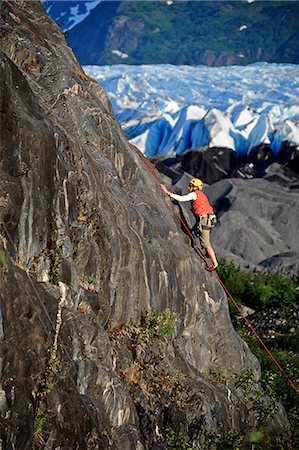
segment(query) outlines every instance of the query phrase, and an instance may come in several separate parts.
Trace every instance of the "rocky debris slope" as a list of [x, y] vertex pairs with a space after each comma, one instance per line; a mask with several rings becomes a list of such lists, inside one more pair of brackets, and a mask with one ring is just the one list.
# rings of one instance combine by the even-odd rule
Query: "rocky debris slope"
[[[209, 376], [217, 366], [231, 373], [252, 369], [258, 379], [259, 369], [257, 361], [233, 329], [229, 315], [226, 297], [215, 276], [207, 273], [173, 215], [155, 177], [149, 174], [139, 157], [123, 136], [103, 89], [82, 71], [59, 29], [46, 15], [39, 2], [1, 2], [1, 115], [0, 212], [0, 347], [1, 354], [0, 391], [0, 441], [5, 450], [33, 448], [146, 449], [167, 448], [167, 426], [184, 434], [193, 445], [203, 448], [207, 432], [225, 424], [226, 429], [255, 426], [256, 417], [233, 382], [220, 384]], [[167, 336], [149, 332], [141, 320], [147, 309], [156, 310], [157, 317], [176, 314], [179, 319], [169, 328]], [[281, 410], [274, 423], [277, 431], [284, 427], [284, 416]]]
[[299, 205], [298, 190], [283, 186], [277, 183], [262, 179], [243, 180], [239, 179], [231, 179], [218, 182], [207, 189], [208, 194], [215, 205], [220, 219], [220, 226], [213, 231], [213, 241], [216, 247], [222, 255], [234, 260], [244, 266], [266, 268], [286, 274], [296, 273], [299, 269], [298, 261], [299, 249], [297, 234], [299, 219]]
[[258, 332], [268, 344], [274, 341], [275, 339], [281, 342], [285, 341], [287, 343], [282, 347], [288, 349], [288, 340], [293, 337], [294, 341], [298, 338], [299, 331], [298, 327], [299, 309], [299, 304], [294, 304], [288, 306], [283, 309], [273, 307], [266, 311], [258, 312], [254, 312], [250, 316], [250, 320], [252, 324]]

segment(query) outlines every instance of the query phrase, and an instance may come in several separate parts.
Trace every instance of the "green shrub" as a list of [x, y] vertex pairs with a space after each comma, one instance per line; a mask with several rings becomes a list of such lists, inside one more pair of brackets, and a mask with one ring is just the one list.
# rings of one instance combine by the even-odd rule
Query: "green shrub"
[[254, 374], [252, 370], [247, 371], [243, 372], [236, 375], [236, 387], [241, 389], [244, 395], [244, 399], [247, 403], [248, 411], [253, 410], [255, 413], [258, 428], [261, 428], [267, 425], [269, 419], [273, 417], [277, 410], [277, 405], [272, 401], [265, 399], [266, 391], [262, 388], [257, 385], [255, 379]]
[[61, 274], [61, 265], [63, 257], [63, 244], [62, 244], [58, 247], [57, 247], [53, 254], [53, 260], [50, 271], [50, 279], [53, 283], [57, 284], [60, 278]]
[[193, 447], [189, 445], [184, 434], [185, 433], [173, 431], [175, 430], [170, 426], [166, 428], [166, 434], [167, 450], [192, 450]]
[[225, 430], [221, 427], [220, 430], [216, 432], [212, 431], [207, 433], [205, 443], [209, 447], [205, 447], [206, 450], [241, 450], [243, 442], [244, 442], [245, 436], [240, 433], [239, 431], [231, 429], [229, 430]]
[[143, 317], [142, 316], [141, 325], [143, 329], [143, 333], [148, 337], [158, 337], [168, 339], [174, 333], [178, 317], [177, 313], [173, 312], [168, 309], [165, 310], [162, 314], [158, 315], [151, 309], [148, 309]]
[[226, 384], [230, 382], [232, 378], [232, 377], [227, 368], [219, 364], [217, 364], [210, 368], [210, 369], [208, 373], [203, 375], [211, 382], [214, 383], [219, 383]]
[[43, 447], [45, 443], [45, 437], [44, 428], [46, 421], [46, 407], [45, 405], [42, 401], [37, 407], [35, 411], [33, 429], [33, 435], [32, 448], [35, 449]]
[[[286, 323], [282, 332], [278, 333], [272, 338], [267, 340], [263, 335], [261, 336], [273, 355], [295, 386], [299, 387], [298, 326], [292, 314], [292, 306], [299, 301], [299, 290], [298, 286], [299, 274], [290, 279], [279, 274], [272, 273], [262, 274], [254, 274], [235, 266], [232, 262], [222, 260], [218, 271], [219, 275], [236, 301], [240, 304], [256, 309], [257, 313], [262, 310], [277, 309], [277, 317], [284, 318]], [[285, 408], [289, 421], [288, 432], [286, 436], [270, 439], [269, 435], [262, 433], [248, 436], [249, 442], [253, 442], [257, 448], [271, 450], [290, 449], [299, 448], [299, 407], [298, 395], [263, 348], [247, 326], [241, 321], [235, 321], [238, 314], [234, 307], [230, 307], [233, 322], [238, 333], [246, 341], [252, 352], [258, 359], [261, 365], [261, 384], [266, 394], [280, 402]], [[269, 410], [263, 411], [264, 405], [259, 403], [258, 398], [252, 400], [259, 411], [261, 422], [265, 422], [267, 415], [271, 414], [271, 408], [269, 404]]]
[[6, 257], [4, 251], [0, 249], [0, 267], [3, 266], [7, 265], [6, 264]]
[[277, 273], [257, 274], [251, 273], [237, 266], [232, 262], [228, 262], [222, 259], [218, 270], [218, 274], [225, 284], [235, 300], [239, 303], [255, 309], [265, 309], [269, 307], [278, 307], [287, 306], [293, 304], [299, 300], [299, 290], [295, 279], [291, 279], [283, 276]]

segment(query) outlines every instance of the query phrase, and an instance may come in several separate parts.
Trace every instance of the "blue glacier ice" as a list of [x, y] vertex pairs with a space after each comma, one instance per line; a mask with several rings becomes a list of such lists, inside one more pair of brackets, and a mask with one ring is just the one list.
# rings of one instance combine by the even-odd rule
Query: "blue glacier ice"
[[269, 144], [274, 154], [278, 153], [284, 140], [292, 145], [299, 146], [299, 65], [257, 63], [247, 66], [235, 66], [217, 67], [195, 66], [150, 65], [134, 66], [126, 65], [104, 66], [84, 66], [85, 72], [97, 80], [105, 89], [111, 101], [115, 115], [125, 130], [129, 140], [148, 156], [161, 155], [178, 155], [189, 149], [205, 147], [222, 147], [234, 150], [240, 155], [247, 155], [255, 147], [261, 144]]

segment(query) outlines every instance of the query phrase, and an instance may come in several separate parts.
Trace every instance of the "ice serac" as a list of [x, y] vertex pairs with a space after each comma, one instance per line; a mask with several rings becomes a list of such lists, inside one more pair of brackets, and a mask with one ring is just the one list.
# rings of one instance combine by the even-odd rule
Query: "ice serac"
[[[269, 144], [275, 156], [285, 142], [297, 147], [299, 139], [298, 118], [299, 118], [298, 93], [299, 66], [289, 64], [272, 64], [260, 63], [242, 67], [235, 66], [214, 68], [202, 66], [195, 67], [162, 65], [152, 66], [114, 66], [110, 67], [86, 66], [85, 70], [103, 84], [112, 103], [116, 116], [127, 131], [128, 138], [143, 152], [148, 156], [171, 155], [180, 154], [187, 150], [208, 146], [235, 150], [239, 156], [244, 157], [259, 145]], [[143, 127], [136, 127], [136, 122], [147, 125], [145, 135]], [[157, 136], [163, 136], [164, 140], [157, 141]], [[188, 111], [194, 112], [190, 118]]]
[[[162, 193], [157, 179], [150, 174], [124, 136], [104, 90], [96, 81], [86, 75], [74, 57], [58, 27], [49, 19], [40, 2], [2, 2], [0, 7], [2, 31], [1, 38], [1, 126], [6, 131], [1, 135], [0, 196], [0, 298], [1, 410], [0, 437], [2, 446], [7, 450], [38, 447], [131, 450], [166, 448], [167, 427], [182, 432], [194, 446], [203, 447], [207, 430], [216, 430], [220, 423], [239, 429], [255, 424], [255, 412], [249, 412], [241, 393], [229, 378], [231, 373], [252, 369], [258, 379], [259, 367], [256, 360], [231, 326], [226, 297], [216, 278], [204, 271], [204, 265], [192, 248]], [[170, 341], [146, 336], [139, 321], [148, 307], [161, 314], [167, 308], [178, 314], [178, 321]], [[227, 376], [225, 383], [218, 383], [212, 375], [219, 370]], [[276, 417], [277, 431], [283, 426], [284, 416], [282, 410]], [[19, 22], [16, 13], [30, 29]]]

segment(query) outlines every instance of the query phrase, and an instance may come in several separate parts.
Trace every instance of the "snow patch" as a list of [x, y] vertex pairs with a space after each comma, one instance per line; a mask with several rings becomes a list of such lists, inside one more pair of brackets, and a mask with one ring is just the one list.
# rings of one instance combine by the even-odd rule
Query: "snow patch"
[[118, 50], [112, 50], [111, 52], [116, 55], [123, 59], [124, 59], [128, 58], [128, 54], [122, 52]]
[[[77, 5], [71, 6], [66, 10], [64, 5], [64, 12], [54, 14], [54, 10], [57, 5], [58, 1], [50, 1], [42, 0], [42, 3], [48, 15], [51, 11], [51, 17], [55, 18], [55, 22], [60, 20], [64, 22], [60, 26], [63, 31], [70, 30], [84, 20], [90, 13], [102, 0], [96, 0], [86, 1], [78, 0]], [[73, 0], [71, 3], [75, 3]]]

